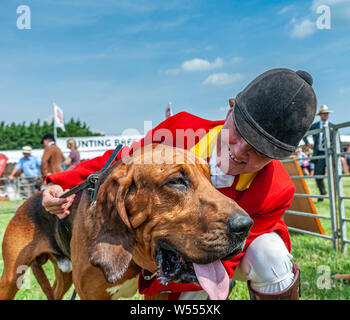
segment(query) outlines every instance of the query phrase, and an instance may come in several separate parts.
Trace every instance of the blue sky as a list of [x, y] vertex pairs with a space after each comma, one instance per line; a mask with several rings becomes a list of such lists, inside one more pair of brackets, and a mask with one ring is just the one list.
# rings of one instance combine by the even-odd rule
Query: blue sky
[[[312, 75], [319, 104], [327, 104], [334, 112], [330, 119], [336, 123], [350, 121], [350, 0], [263, 1], [195, 0], [158, 1], [146, 0], [20, 0], [2, 0], [0, 14], [0, 119], [6, 122], [26, 122], [48, 119], [52, 112], [52, 101], [62, 108], [65, 118], [79, 118], [87, 123], [92, 130], [103, 132], [108, 135], [119, 135], [127, 128], [136, 128], [143, 134], [144, 120], [152, 121], [154, 126], [164, 119], [164, 109], [171, 100], [174, 113], [184, 110], [202, 117], [215, 120], [224, 118], [228, 99], [235, 96], [255, 77], [266, 70], [277, 67], [306, 70]], [[31, 11], [31, 30], [19, 30], [15, 24], [20, 15], [16, 12], [18, 5], [28, 5]], [[315, 27], [318, 17], [317, 8], [321, 5], [328, 5], [331, 13], [331, 26], [329, 30]]]

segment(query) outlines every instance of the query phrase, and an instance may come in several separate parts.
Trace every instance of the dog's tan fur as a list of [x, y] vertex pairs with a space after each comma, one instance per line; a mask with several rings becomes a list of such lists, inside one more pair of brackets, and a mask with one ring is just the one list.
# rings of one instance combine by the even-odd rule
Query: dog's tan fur
[[[115, 293], [113, 289], [138, 276], [141, 267], [155, 273], [157, 269], [154, 257], [157, 244], [161, 238], [181, 250], [188, 260], [198, 263], [208, 263], [227, 255], [232, 249], [232, 243], [227, 230], [227, 221], [237, 214], [246, 214], [235, 202], [223, 195], [211, 185], [208, 165], [193, 154], [181, 149], [154, 145], [139, 150], [131, 157], [111, 168], [108, 176], [100, 188], [96, 202], [90, 205], [88, 192], [84, 192], [80, 200], [78, 209], [70, 214], [73, 221], [71, 248], [72, 273], [63, 273], [58, 267], [54, 258], [57, 252], [52, 249], [45, 235], [28, 215], [28, 204], [41, 194], [36, 195], [21, 206], [7, 227], [3, 242], [3, 254], [5, 266], [0, 283], [0, 299], [13, 299], [17, 291], [16, 282], [18, 278], [16, 271], [19, 265], [31, 265], [48, 299], [61, 299], [73, 282], [76, 290], [81, 299], [110, 299]], [[56, 281], [52, 289], [41, 272], [41, 266], [48, 259], [54, 262]], [[172, 188], [177, 179], [188, 179], [188, 188]], [[182, 158], [184, 163], [173, 163]]]

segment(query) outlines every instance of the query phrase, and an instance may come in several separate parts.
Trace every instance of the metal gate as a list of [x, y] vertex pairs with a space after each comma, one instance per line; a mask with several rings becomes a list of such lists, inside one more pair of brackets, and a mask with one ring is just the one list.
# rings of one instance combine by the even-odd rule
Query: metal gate
[[36, 192], [37, 182], [36, 182], [40, 177], [22, 177], [18, 178], [14, 178], [11, 182], [8, 178], [0, 178], [0, 200], [5, 200], [0, 202], [0, 213], [14, 213], [24, 200], [28, 198]]
[[347, 222], [350, 222], [350, 220], [346, 214], [345, 201], [350, 200], [350, 196], [345, 195], [344, 190], [344, 179], [350, 177], [350, 173], [343, 173], [342, 166], [341, 157], [345, 157], [350, 156], [350, 152], [345, 152], [342, 150], [342, 146], [340, 142], [340, 129], [346, 128], [350, 128], [350, 122], [346, 122], [341, 124], [335, 125], [332, 128], [334, 131], [333, 152], [335, 161], [335, 173], [334, 175], [336, 188], [337, 206], [339, 221], [338, 220], [339, 226], [337, 232], [340, 239], [340, 247], [342, 252], [346, 251], [346, 247], [350, 242], [348, 239], [347, 230]]
[[329, 199], [329, 216], [315, 215], [310, 213], [287, 210], [286, 213], [294, 215], [330, 220], [331, 226], [331, 234], [325, 235], [291, 227], [287, 228], [292, 231], [322, 238], [332, 241], [334, 249], [345, 251], [346, 244], [350, 243], [347, 236], [347, 227], [346, 222], [350, 222], [350, 219], [346, 216], [346, 212], [345, 200], [350, 200], [350, 196], [344, 195], [343, 179], [350, 177], [350, 173], [343, 173], [342, 166], [341, 157], [350, 156], [350, 152], [344, 152], [341, 146], [339, 129], [350, 127], [350, 121], [342, 124], [326, 126], [321, 129], [309, 130], [305, 136], [315, 135], [323, 132], [325, 139], [325, 150], [324, 155], [315, 156], [306, 158], [292, 159], [282, 160], [282, 162], [290, 162], [308, 160], [314, 160], [325, 159], [327, 175], [297, 176], [291, 176], [292, 179], [326, 179], [328, 188], [328, 195], [304, 194], [297, 193], [293, 196], [299, 197], [325, 199]]

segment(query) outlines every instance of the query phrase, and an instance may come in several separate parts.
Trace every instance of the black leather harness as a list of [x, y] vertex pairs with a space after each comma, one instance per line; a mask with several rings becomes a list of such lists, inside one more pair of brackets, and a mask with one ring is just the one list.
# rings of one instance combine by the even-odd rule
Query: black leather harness
[[109, 168], [109, 167], [115, 159], [123, 146], [123, 145], [119, 144], [115, 149], [104, 166], [101, 170], [90, 175], [89, 175], [85, 181], [61, 195], [60, 198], [65, 198], [73, 194], [75, 194], [82, 190], [87, 189], [89, 189], [88, 190], [90, 194], [90, 203], [92, 203], [96, 201], [99, 188], [101, 184], [100, 182], [100, 178], [102, 174], [105, 170]]

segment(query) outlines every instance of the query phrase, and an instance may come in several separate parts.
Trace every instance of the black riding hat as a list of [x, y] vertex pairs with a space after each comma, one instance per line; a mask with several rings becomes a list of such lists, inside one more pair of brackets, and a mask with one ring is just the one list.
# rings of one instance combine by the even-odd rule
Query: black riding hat
[[270, 70], [262, 74], [256, 78], [241, 92], [237, 95], [233, 112], [233, 117], [236, 128], [242, 137], [254, 148], [261, 153], [271, 158], [278, 159], [282, 159], [287, 157], [294, 153], [300, 141], [311, 126], [315, 116], [317, 105], [316, 95], [312, 87], [313, 81], [311, 75], [304, 71], [299, 71], [295, 72], [288, 69], [279, 68]]

